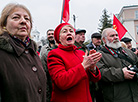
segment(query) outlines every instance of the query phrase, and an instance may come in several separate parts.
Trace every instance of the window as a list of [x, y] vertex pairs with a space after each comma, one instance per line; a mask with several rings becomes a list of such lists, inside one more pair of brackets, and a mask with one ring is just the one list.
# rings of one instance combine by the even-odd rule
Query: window
[[138, 11], [135, 11], [135, 16], [137, 20], [138, 18]]
[[123, 18], [121, 16], [120, 18], [120, 22], [122, 23], [123, 22]]
[[136, 26], [136, 31], [138, 35], [138, 26]]

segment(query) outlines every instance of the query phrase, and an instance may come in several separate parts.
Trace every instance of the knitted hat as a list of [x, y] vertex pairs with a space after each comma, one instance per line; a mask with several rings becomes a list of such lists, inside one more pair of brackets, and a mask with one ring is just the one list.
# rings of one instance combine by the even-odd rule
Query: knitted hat
[[[63, 26], [65, 26], [65, 25], [70, 25], [69, 23], [62, 23], [57, 26], [54, 32], [54, 37], [57, 43], [60, 43], [60, 41], [59, 41], [59, 34], [60, 34], [60, 32]], [[72, 26], [72, 25], [71, 26]]]

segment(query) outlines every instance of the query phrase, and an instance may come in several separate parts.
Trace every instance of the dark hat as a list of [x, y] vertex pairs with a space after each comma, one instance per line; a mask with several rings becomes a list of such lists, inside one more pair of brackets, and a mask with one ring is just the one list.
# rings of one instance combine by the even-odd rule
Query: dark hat
[[80, 34], [78, 33], [82, 32], [86, 33], [86, 30], [84, 29], [77, 29], [76, 32], [76, 34]]
[[120, 40], [126, 43], [127, 42], [131, 42], [132, 40], [132, 39], [125, 37]]
[[91, 38], [101, 38], [101, 34], [97, 33], [93, 33], [91, 36]]

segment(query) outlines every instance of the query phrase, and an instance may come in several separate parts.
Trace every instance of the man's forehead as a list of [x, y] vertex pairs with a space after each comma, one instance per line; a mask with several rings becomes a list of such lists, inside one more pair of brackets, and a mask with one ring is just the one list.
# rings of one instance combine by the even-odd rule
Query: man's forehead
[[48, 31], [48, 33], [52, 32], [53, 33], [55, 31]]
[[127, 44], [131, 44], [131, 40], [130, 42], [124, 42]]
[[109, 35], [117, 35], [115, 34], [119, 35], [118, 34], [116, 31], [112, 30], [111, 30], [106, 33]]
[[97, 37], [99, 38], [91, 38], [95, 40], [95, 39], [98, 40], [102, 38]]

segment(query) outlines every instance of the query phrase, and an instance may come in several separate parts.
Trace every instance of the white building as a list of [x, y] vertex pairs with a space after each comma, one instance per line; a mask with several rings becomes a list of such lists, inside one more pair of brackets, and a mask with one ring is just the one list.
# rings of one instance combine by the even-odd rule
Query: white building
[[118, 15], [118, 18], [120, 21], [124, 26], [127, 30], [128, 31], [124, 36], [124, 37], [128, 37], [132, 39], [132, 46], [134, 47], [138, 47], [138, 5], [134, 5], [132, 6], [125, 6], [123, 7]]
[[31, 32], [31, 36], [32, 40], [34, 40], [36, 42], [40, 41], [40, 32], [35, 28], [36, 29]]

